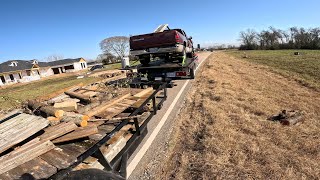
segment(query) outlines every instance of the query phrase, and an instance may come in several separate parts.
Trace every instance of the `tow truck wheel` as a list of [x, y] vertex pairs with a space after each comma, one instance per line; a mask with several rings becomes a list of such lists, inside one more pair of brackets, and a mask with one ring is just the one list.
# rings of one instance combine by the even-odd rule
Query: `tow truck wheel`
[[194, 65], [191, 69], [190, 67], [190, 78], [193, 79], [195, 78], [195, 67]]

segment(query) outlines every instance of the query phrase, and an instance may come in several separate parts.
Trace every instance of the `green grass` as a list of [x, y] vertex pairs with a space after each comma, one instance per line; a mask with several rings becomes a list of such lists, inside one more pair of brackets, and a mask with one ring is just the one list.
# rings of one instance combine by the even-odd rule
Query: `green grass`
[[[108, 70], [115, 69], [121, 69], [122, 68], [122, 64], [120, 63], [116, 63], [112, 64], [104, 65], [104, 68]], [[140, 64], [140, 62], [138, 61], [130, 61], [130, 65], [132, 66], [136, 66]]]
[[[227, 53], [236, 57], [241, 58], [244, 60], [269, 66], [275, 71], [287, 77], [291, 77], [306, 86], [314, 88], [318, 90], [320, 89], [320, 50], [273, 50], [275, 51], [269, 50], [257, 50], [253, 51], [227, 51]], [[300, 52], [302, 55], [294, 55], [294, 52]], [[247, 58], [244, 58], [245, 54], [247, 55]]]
[[0, 109], [8, 109], [15, 108], [21, 106], [21, 103], [25, 102], [26, 100], [33, 99], [50, 94], [62, 89], [81, 83], [87, 84], [98, 81], [100, 79], [94, 78], [88, 78], [78, 79], [74, 76], [70, 76], [68, 77], [62, 77], [53, 79], [49, 79], [41, 81], [38, 81], [23, 85], [19, 86], [8, 87], [4, 89], [0, 89]]

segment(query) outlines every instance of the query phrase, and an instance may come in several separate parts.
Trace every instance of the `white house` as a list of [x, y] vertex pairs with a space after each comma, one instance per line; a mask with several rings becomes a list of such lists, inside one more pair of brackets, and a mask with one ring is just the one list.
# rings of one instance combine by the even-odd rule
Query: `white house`
[[88, 68], [85, 59], [81, 58], [75, 59], [65, 59], [49, 62], [39, 62], [36, 60], [11, 60], [0, 64], [0, 86], [20, 82], [27, 82], [40, 79], [42, 77], [51, 76], [51, 75], [78, 71], [83, 70]]

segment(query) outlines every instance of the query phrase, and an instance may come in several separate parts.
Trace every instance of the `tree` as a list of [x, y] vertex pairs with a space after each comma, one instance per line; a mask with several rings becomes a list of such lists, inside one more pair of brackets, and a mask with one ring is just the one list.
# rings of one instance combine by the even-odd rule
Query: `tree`
[[241, 31], [240, 34], [240, 40], [242, 43], [242, 47], [239, 48], [244, 49], [246, 49], [251, 50], [256, 49], [257, 45], [257, 41], [256, 43], [257, 37], [257, 33], [252, 29], [248, 29], [245, 31]]
[[98, 54], [97, 60], [101, 61], [104, 65], [111, 64], [115, 63], [116, 62], [116, 58], [113, 54], [109, 53], [104, 53], [99, 55]]
[[100, 42], [100, 46], [101, 50], [105, 53], [109, 53], [117, 56], [122, 59], [125, 56], [129, 54], [129, 38], [125, 36], [113, 36], [115, 37], [110, 37], [105, 39]]
[[51, 55], [45, 58], [45, 61], [50, 62], [60, 60], [64, 58], [63, 55], [62, 55], [55, 54]]

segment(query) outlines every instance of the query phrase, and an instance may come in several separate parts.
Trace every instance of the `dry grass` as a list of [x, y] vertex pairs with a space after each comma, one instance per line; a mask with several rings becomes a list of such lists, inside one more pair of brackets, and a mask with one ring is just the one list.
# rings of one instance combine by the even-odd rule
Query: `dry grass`
[[32, 82], [27, 84], [22, 84], [18, 86], [14, 86], [8, 87], [4, 89], [0, 89], [0, 110], [6, 110], [15, 108], [19, 108], [24, 101], [31, 99], [36, 99], [36, 98], [50, 94], [62, 89], [76, 85], [80, 83], [89, 84], [97, 81], [101, 79], [99, 78], [89, 78], [77, 79], [76, 76], [67, 76], [65, 77], [52, 78], [48, 79], [39, 81]]
[[[217, 52], [209, 58], [195, 81], [177, 120], [180, 125], [176, 130], [172, 141], [170, 142], [172, 146], [169, 157], [160, 169], [158, 179], [318, 179], [320, 175], [320, 102], [320, 93], [300, 85], [297, 81], [291, 81], [275, 73], [268, 71], [264, 67], [231, 57], [221, 52]], [[290, 109], [301, 110], [305, 112], [305, 122], [290, 127], [284, 126], [276, 122], [266, 121], [267, 117], [284, 109]]]

